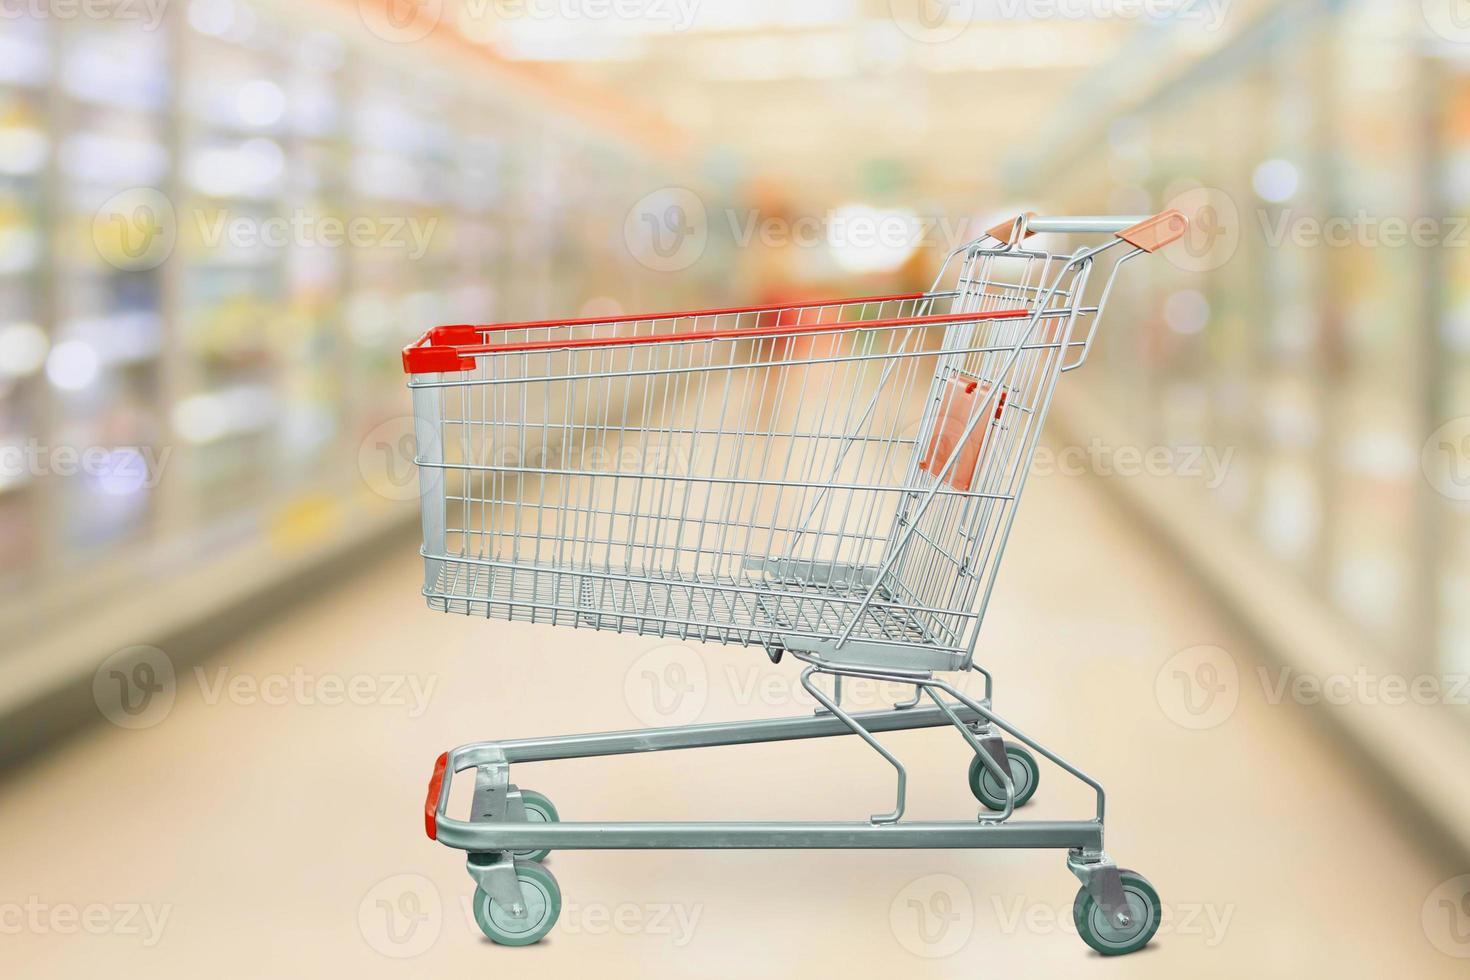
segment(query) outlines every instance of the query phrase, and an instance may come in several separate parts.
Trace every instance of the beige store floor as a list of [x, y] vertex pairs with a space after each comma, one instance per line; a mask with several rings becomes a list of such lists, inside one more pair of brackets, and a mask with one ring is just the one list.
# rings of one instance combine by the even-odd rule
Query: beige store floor
[[[181, 668], [173, 708], [138, 731], [103, 724], [0, 787], [0, 958], [5, 976], [437, 977], [853, 976], [1464, 977], [1465, 965], [1434, 946], [1435, 888], [1460, 869], [1434, 866], [1307, 715], [1264, 697], [1251, 648], [1174, 565], [1120, 517], [1094, 483], [1061, 476], [1034, 480], [981, 644], [998, 677], [997, 708], [1100, 777], [1109, 790], [1109, 850], [1150, 877], [1166, 903], [1166, 925], [1148, 952], [1115, 961], [1094, 957], [1071, 932], [1072, 879], [1059, 852], [578, 852], [549, 859], [567, 900], [560, 925], [541, 946], [515, 951], [482, 941], [466, 912], [470, 883], [456, 854], [424, 839], [420, 807], [434, 756], [462, 740], [636, 727], [647, 720], [716, 720], [809, 711], [791, 663], [771, 667], [760, 651], [707, 648], [431, 615], [416, 597], [416, 557], [408, 552], [241, 639], [197, 672]], [[851, 739], [523, 767], [513, 778], [552, 797], [567, 819], [854, 819], [890, 806], [887, 766]], [[965, 749], [954, 732], [930, 731], [888, 737], [911, 767], [911, 816], [955, 819], [975, 813], [964, 783]], [[1222, 648], [1239, 671], [1238, 704], [1190, 714], [1174, 684], [1199, 664], [1172, 656], [1199, 646]], [[1049, 767], [1027, 816], [1088, 816], [1088, 795]], [[875, 704], [880, 691], [856, 690], [855, 700]]]

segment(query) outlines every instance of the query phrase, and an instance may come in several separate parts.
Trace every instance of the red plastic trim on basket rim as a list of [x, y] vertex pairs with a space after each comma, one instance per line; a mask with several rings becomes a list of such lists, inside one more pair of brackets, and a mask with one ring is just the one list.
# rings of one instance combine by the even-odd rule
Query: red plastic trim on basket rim
[[[789, 324], [766, 327], [697, 331], [676, 334], [602, 338], [558, 339], [501, 344], [455, 342], [458, 337], [436, 332], [465, 329], [461, 327], [436, 328], [402, 352], [404, 368], [410, 374], [468, 370], [474, 368], [474, 355], [681, 342], [730, 338], [740, 339], [787, 335], [877, 329], [908, 326], [1028, 317], [1033, 311], [1023, 308], [960, 314], [938, 314], [825, 324]], [[733, 310], [655, 314], [616, 320], [594, 319], [583, 323], [613, 323], [706, 315], [714, 313], [793, 309], [785, 304], [771, 307], [738, 308]], [[865, 302], [859, 299], [810, 305], [823, 306]], [[577, 321], [545, 321], [535, 325], [570, 325]], [[887, 297], [882, 299], [917, 298], [925, 294], [915, 296]], [[417, 346], [429, 340], [434, 346]], [[448, 344], [436, 343], [443, 338]], [[513, 324], [501, 327], [525, 326]]]
[[[609, 316], [512, 322], [493, 324], [454, 324], [437, 326], [427, 331], [413, 343], [404, 348], [404, 364], [409, 373], [418, 373], [409, 367], [410, 351], [456, 347], [475, 343], [484, 334], [515, 329], [530, 329], [583, 326], [599, 324], [646, 322], [665, 319], [688, 318], [795, 310], [803, 310], [832, 306], [904, 301], [925, 298], [926, 292], [907, 293], [796, 303], [788, 302], [721, 308], [636, 314], [618, 317]], [[425, 364], [434, 361], [451, 362], [449, 351], [440, 350], [435, 357], [420, 358]], [[462, 369], [455, 367], [443, 368], [423, 367], [420, 371]]]

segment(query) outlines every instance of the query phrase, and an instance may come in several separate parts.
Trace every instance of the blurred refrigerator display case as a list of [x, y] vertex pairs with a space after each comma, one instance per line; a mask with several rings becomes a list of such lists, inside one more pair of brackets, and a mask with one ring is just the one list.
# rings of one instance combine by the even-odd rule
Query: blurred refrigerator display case
[[1316, 133], [1321, 111], [1317, 73], [1320, 43], [1312, 33], [1302, 33], [1270, 50], [1257, 70], [1262, 81], [1257, 118], [1263, 123], [1258, 137], [1249, 143], [1254, 154], [1243, 182], [1236, 185], [1244, 237], [1260, 238], [1261, 340], [1258, 363], [1260, 489], [1255, 530], [1269, 550], [1320, 589], [1324, 559], [1326, 485], [1323, 464], [1328, 423], [1322, 400], [1326, 294], [1322, 251], [1310, 237], [1310, 229], [1322, 220], [1326, 204], [1318, 194]]
[[215, 22], [193, 15], [184, 54], [191, 83], [181, 97], [180, 253], [183, 258], [178, 340], [186, 356], [178, 360], [178, 399], [171, 408], [172, 427], [181, 438], [179, 470], [187, 487], [188, 523], [212, 523], [249, 508], [268, 494], [285, 462], [281, 444], [286, 417], [281, 391], [298, 325], [291, 317], [287, 287], [288, 256], [297, 247], [288, 198], [288, 174], [295, 162], [290, 155], [286, 93], [278, 80], [289, 77], [293, 32], [279, 20], [253, 12], [251, 17], [232, 19], [228, 30], [216, 30]]
[[158, 412], [165, 337], [162, 274], [147, 256], [165, 219], [160, 191], [172, 172], [167, 144], [174, 63], [166, 27], [151, 31], [145, 21], [122, 18], [58, 22], [60, 97], [52, 127], [58, 138], [54, 203], [59, 246], [55, 254], [51, 336], [46, 372], [49, 383], [48, 426], [52, 443], [102, 460], [75, 479], [56, 479], [46, 494], [47, 512], [42, 523], [56, 570], [96, 566], [105, 557], [146, 538], [158, 513], [157, 472], [149, 469], [165, 441]]
[[[163, 8], [163, 20], [7, 18], [0, 36], [0, 574], [0, 623], [27, 625], [4, 634], [24, 644], [40, 636], [30, 625], [66, 623], [64, 611], [83, 601], [149, 618], [140, 604], [98, 602], [138, 586], [140, 568], [178, 571], [224, 563], [250, 580], [275, 574], [283, 554], [309, 554], [331, 532], [345, 539], [380, 528], [391, 503], [359, 467], [367, 435], [407, 414], [398, 350], [430, 323], [572, 313], [592, 295], [618, 305], [659, 276], [624, 261], [601, 262], [590, 274], [558, 264], [579, 234], [585, 249], [608, 249], [642, 187], [635, 176], [656, 155], [613, 115], [573, 120], [566, 95], [511, 74], [460, 43], [397, 45], [375, 39], [352, 10], [304, 9], [264, 0], [194, 0]], [[76, 479], [54, 478], [26, 463], [26, 441], [95, 449], [105, 464]]]
[[447, 76], [420, 70], [410, 86], [398, 82], [400, 67], [367, 63], [361, 66], [349, 122], [351, 155], [349, 164], [352, 218], [367, 229], [358, 247], [351, 248], [352, 312], [368, 317], [363, 324], [354, 324], [355, 336], [365, 343], [360, 364], [370, 380], [374, 403], [363, 406], [372, 425], [404, 412], [401, 400], [392, 395], [391, 376], [398, 371], [397, 351], [412, 338], [415, 323], [448, 322], [455, 271], [453, 243], [458, 228], [452, 183], [460, 139], [453, 86]]
[[1415, 90], [1418, 59], [1414, 41], [1422, 27], [1414, 13], [1396, 5], [1360, 4], [1347, 5], [1333, 21], [1330, 87], [1336, 101], [1329, 131], [1330, 199], [1325, 210], [1347, 234], [1335, 233], [1325, 248], [1335, 289], [1329, 311], [1333, 333], [1326, 341], [1330, 369], [1324, 384], [1332, 434], [1329, 460], [1331, 514], [1328, 589], [1341, 611], [1408, 666], [1426, 666], [1418, 596], [1429, 590], [1417, 576], [1421, 482], [1419, 456], [1429, 380], [1422, 373], [1427, 342], [1421, 281], [1428, 270], [1424, 250], [1402, 237], [1414, 217], [1404, 210], [1425, 199], [1419, 174], [1403, 165], [1420, 154], [1421, 121], [1404, 107], [1404, 93]]
[[5, 33], [0, 33], [0, 595], [19, 587], [40, 555], [39, 496], [34, 469], [27, 457], [29, 435], [40, 430], [44, 409], [44, 368], [49, 346], [41, 281], [45, 262], [42, 206], [46, 198], [46, 168], [54, 150], [47, 122], [46, 87], [53, 77], [53, 33], [49, 21], [22, 19], [7, 22]]
[[[1102, 199], [1142, 211], [1209, 200], [1236, 212], [1240, 241], [1227, 261], [1198, 263], [1187, 248], [1121, 289], [1098, 351], [1103, 368], [1085, 380], [1138, 437], [1174, 444], [1200, 437], [1233, 456], [1213, 498], [1251, 532], [1266, 554], [1290, 568], [1391, 661], [1422, 668], [1437, 645], [1442, 663], [1470, 662], [1470, 628], [1456, 584], [1470, 580], [1465, 503], [1427, 488], [1419, 461], [1425, 432], [1467, 412], [1470, 262], [1453, 249], [1424, 248], [1392, 237], [1430, 206], [1421, 171], [1404, 163], [1426, 157], [1424, 118], [1406, 109], [1404, 93], [1422, 90], [1423, 20], [1409, 7], [1354, 0], [1313, 10], [1232, 42], [1208, 69], [1196, 68], [1132, 105], [1132, 113], [1085, 149], [1064, 150], [1053, 167], [1072, 209]], [[1460, 89], [1443, 110], [1443, 180], [1454, 214], [1470, 211], [1470, 71], [1454, 67]], [[1443, 263], [1443, 305], [1438, 332], [1421, 328], [1430, 318], [1423, 284], [1437, 261]]]
[[1470, 225], [1470, 58], [1454, 47], [1437, 65], [1441, 97], [1438, 105], [1435, 192], [1448, 221], [1447, 234], [1458, 233], [1458, 240], [1437, 252], [1442, 274], [1434, 326], [1436, 376], [1430, 422], [1437, 428], [1421, 451], [1426, 460], [1420, 460], [1432, 487], [1429, 500], [1439, 548], [1435, 570], [1439, 585], [1434, 597], [1437, 629], [1435, 638], [1441, 670], [1462, 674], [1470, 671], [1470, 606], [1464, 599], [1470, 592], [1470, 445], [1465, 441], [1470, 429], [1464, 420], [1470, 417], [1470, 249], [1464, 229]]

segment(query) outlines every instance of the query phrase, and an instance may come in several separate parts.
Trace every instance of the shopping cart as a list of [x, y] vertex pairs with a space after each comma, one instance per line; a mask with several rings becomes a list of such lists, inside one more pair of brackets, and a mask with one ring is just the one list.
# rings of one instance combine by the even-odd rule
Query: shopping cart
[[[973, 660], [979, 628], [1057, 380], [1087, 360], [1104, 305], [1123, 264], [1182, 236], [1186, 218], [1173, 211], [1150, 217], [1018, 217], [950, 253], [930, 292], [622, 317], [437, 327], [403, 352], [415, 411], [422, 498], [424, 593], [431, 608], [453, 613], [690, 641], [762, 647], [776, 663], [788, 652], [804, 665], [799, 682], [821, 707], [810, 716], [468, 744], [438, 757], [424, 806], [427, 836], [468, 853], [476, 920], [489, 939], [514, 946], [536, 942], [553, 927], [561, 906], [559, 886], [540, 861], [552, 849], [745, 848], [1063, 848], [1080, 883], [1073, 914], [1083, 940], [1103, 954], [1132, 953], [1152, 939], [1162, 916], [1158, 895], [1145, 878], [1115, 865], [1103, 851], [1104, 791], [1098, 782], [993, 712], [991, 674]], [[662, 750], [834, 736], [855, 733], [895, 768], [898, 789], [893, 810], [856, 822], [563, 823], [548, 798], [509, 782], [511, 764]], [[968, 782], [984, 808], [976, 820], [905, 822], [906, 769], [875, 735], [945, 725], [955, 726], [973, 752]], [[1013, 821], [1039, 785], [1037, 754], [1093, 789], [1097, 801], [1091, 820]], [[841, 704], [843, 678], [888, 682], [914, 694], [888, 709], [849, 713]], [[1110, 236], [1063, 255], [1027, 244], [1034, 233]], [[475, 770], [470, 814], [461, 820], [446, 815], [454, 773]], [[938, 673], [975, 671], [983, 678], [984, 697], [974, 698]]]

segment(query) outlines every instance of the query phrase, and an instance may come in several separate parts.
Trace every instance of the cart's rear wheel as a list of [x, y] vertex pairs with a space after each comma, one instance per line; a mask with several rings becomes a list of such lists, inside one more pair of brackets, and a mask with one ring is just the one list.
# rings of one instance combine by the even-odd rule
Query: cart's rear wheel
[[[1039, 768], [1033, 755], [1022, 745], [1008, 744], [1005, 749], [1010, 765], [1010, 772], [1015, 791], [1014, 807], [1018, 808], [1026, 804], [1033, 796], [1039, 783]], [[999, 781], [986, 769], [977, 755], [972, 759], [969, 771], [969, 785], [976, 798], [989, 809], [997, 811], [1003, 810], [1005, 805], [1005, 790]]]
[[1128, 923], [1121, 923], [1110, 920], [1085, 886], [1080, 890], [1074, 902], [1074, 922], [1082, 939], [1091, 947], [1103, 956], [1123, 955], [1137, 951], [1147, 945], [1159, 928], [1162, 916], [1160, 899], [1152, 885], [1141, 875], [1133, 871], [1120, 869], [1123, 890], [1128, 904]]
[[[548, 798], [538, 792], [521, 789], [521, 795], [525, 808], [528, 823], [549, 823], [560, 822], [557, 810]], [[520, 850], [512, 853], [516, 859], [541, 862], [550, 852], [549, 848]]]
[[490, 940], [500, 945], [517, 946], [530, 945], [545, 937], [554, 926], [560, 914], [562, 902], [559, 886], [552, 874], [538, 863], [516, 861], [516, 873], [526, 905], [525, 916], [515, 917], [479, 887], [474, 893], [474, 916], [479, 927]]

